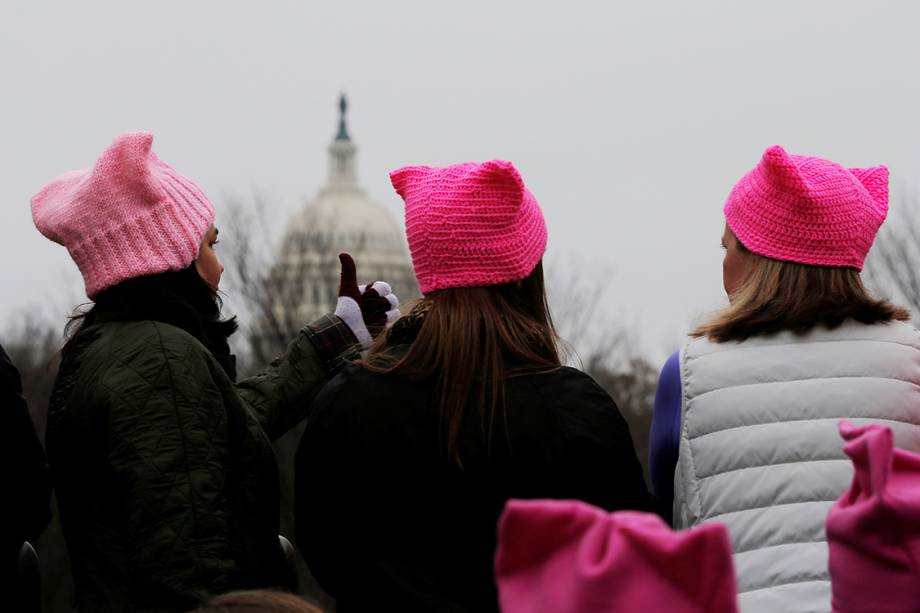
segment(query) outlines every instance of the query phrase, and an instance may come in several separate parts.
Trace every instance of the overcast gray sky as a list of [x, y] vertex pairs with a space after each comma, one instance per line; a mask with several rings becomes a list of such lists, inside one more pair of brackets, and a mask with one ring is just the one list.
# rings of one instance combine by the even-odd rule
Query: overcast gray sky
[[3, 2], [0, 6], [0, 256], [0, 322], [33, 305], [65, 304], [81, 295], [79, 276], [64, 249], [43, 238], [30, 222], [29, 197], [63, 171], [88, 166], [119, 131], [153, 130], [157, 154], [197, 181], [219, 206], [225, 194], [264, 192], [287, 214], [301, 206], [323, 183], [326, 171], [325, 148], [335, 132], [336, 95], [346, 89], [351, 101], [350, 128], [359, 149], [360, 178], [372, 196], [400, 216], [402, 205], [388, 183], [387, 170], [409, 163], [443, 164], [500, 157], [513, 160], [543, 207], [551, 235], [546, 264], [580, 261], [585, 277], [608, 286], [604, 311], [636, 326], [648, 349], [659, 356], [702, 314], [721, 303], [721, 205], [734, 181], [756, 162], [765, 146], [777, 143], [796, 153], [825, 156], [850, 166], [890, 165], [893, 190], [915, 186], [920, 164], [920, 3], [875, 1], [514, 2], [285, 2], [179, 1], [137, 2], [84, 0], [80, 2]]

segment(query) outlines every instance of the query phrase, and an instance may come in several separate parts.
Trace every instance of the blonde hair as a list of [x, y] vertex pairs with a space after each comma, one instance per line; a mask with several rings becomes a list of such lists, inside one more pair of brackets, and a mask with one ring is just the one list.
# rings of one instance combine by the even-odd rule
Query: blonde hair
[[911, 318], [908, 311], [887, 301], [874, 298], [863, 285], [858, 269], [850, 268], [815, 266], [771, 259], [749, 252], [738, 240], [737, 245], [750, 260], [750, 272], [739, 288], [731, 295], [731, 304], [691, 332], [692, 337], [704, 337], [715, 342], [740, 341], [753, 336], [772, 334], [786, 330], [803, 335], [819, 325], [832, 330], [849, 318], [865, 324], [885, 323], [896, 320], [903, 321]]

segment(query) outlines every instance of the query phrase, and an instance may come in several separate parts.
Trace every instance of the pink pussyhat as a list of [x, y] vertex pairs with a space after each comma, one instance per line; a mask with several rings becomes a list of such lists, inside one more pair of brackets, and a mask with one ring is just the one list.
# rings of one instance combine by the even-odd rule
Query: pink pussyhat
[[33, 222], [44, 236], [66, 247], [83, 275], [87, 296], [92, 299], [105, 289], [131, 278], [186, 268], [197, 258], [201, 240], [214, 219], [214, 207], [197, 185], [157, 157], [151, 149], [154, 136], [146, 131], [120, 134], [98, 159], [92, 169], [71, 172], [58, 177], [39, 191], [31, 200]]
[[513, 500], [508, 502], [499, 521], [497, 554], [495, 564], [502, 613], [664, 612], [671, 613], [737, 613], [736, 585], [730, 540], [724, 524], [706, 523], [687, 531], [674, 532], [656, 515], [629, 511], [609, 513], [580, 501], [534, 500]]
[[827, 529], [833, 610], [837, 613], [904, 613], [920, 611], [920, 455], [895, 448], [891, 428], [874, 424], [856, 427], [843, 420], [839, 426], [841, 435], [847, 442], [843, 448], [853, 462], [855, 472], [851, 486], [835, 503], [828, 514]]
[[493, 160], [482, 163], [466, 163], [440, 168], [421, 166], [406, 166], [390, 173], [392, 184], [405, 203], [406, 231], [416, 277], [423, 294], [446, 288], [493, 285], [524, 279], [532, 272], [546, 249], [547, 231], [539, 205], [510, 161]]
[[775, 145], [766, 150], [759, 164], [746, 174], [733, 188], [724, 206], [724, 213], [728, 225], [740, 242], [752, 252], [771, 259], [821, 266], [862, 268], [875, 236], [888, 211], [888, 169], [884, 166], [848, 169], [825, 159], [788, 154], [782, 147]]

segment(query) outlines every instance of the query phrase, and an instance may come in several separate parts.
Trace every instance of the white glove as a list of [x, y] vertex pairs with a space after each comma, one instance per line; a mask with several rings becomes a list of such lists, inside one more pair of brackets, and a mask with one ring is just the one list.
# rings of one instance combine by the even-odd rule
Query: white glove
[[356, 283], [356, 267], [354, 261], [348, 253], [340, 253], [339, 257], [342, 268], [335, 315], [342, 319], [351, 330], [363, 348], [369, 347], [374, 335], [378, 334], [397, 319], [400, 315], [398, 299], [387, 282], [379, 281], [360, 287]]

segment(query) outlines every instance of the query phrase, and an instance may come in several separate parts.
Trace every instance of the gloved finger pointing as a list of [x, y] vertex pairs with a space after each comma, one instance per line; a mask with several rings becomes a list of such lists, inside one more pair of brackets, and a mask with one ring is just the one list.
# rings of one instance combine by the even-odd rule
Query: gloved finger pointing
[[339, 253], [339, 259], [341, 266], [341, 273], [339, 290], [338, 295], [350, 297], [356, 300], [360, 300], [360, 293], [356, 279], [356, 266], [352, 257], [347, 253]]

